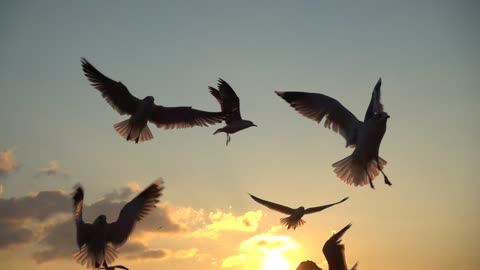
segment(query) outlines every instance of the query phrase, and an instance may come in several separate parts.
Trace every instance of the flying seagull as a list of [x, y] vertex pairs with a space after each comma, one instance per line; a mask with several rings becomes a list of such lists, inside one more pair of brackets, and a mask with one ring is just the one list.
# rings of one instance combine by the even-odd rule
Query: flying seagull
[[73, 197], [74, 215], [77, 232], [77, 243], [79, 250], [73, 254], [77, 262], [87, 267], [96, 269], [102, 267], [107, 269], [117, 256], [117, 249], [125, 243], [132, 232], [136, 223], [148, 214], [155, 206], [159, 201], [158, 199], [162, 194], [164, 188], [162, 180], [157, 180], [148, 187], [123, 207], [119, 215], [117, 220], [111, 223], [107, 223], [107, 217], [104, 215], [99, 215], [92, 224], [84, 222], [82, 216], [84, 192], [81, 186], [77, 187]]
[[[346, 231], [352, 226], [349, 224], [338, 232], [331, 236], [325, 243], [322, 250], [328, 263], [329, 270], [348, 270], [346, 263], [345, 254], [344, 252], [345, 248], [343, 244], [341, 244], [341, 238]], [[358, 265], [357, 262], [350, 270], [356, 270]]]
[[133, 139], [136, 143], [151, 140], [153, 136], [147, 125], [148, 121], [152, 122], [159, 128], [169, 129], [182, 128], [188, 128], [196, 126], [206, 126], [217, 123], [221, 123], [225, 117], [221, 112], [208, 112], [194, 109], [188, 106], [178, 107], [166, 107], [155, 104], [153, 96], [148, 96], [141, 100], [131, 94], [127, 87], [122, 82], [113, 80], [104, 75], [84, 58], [82, 58], [82, 68], [85, 75], [95, 89], [97, 89], [111, 106], [121, 115], [127, 114], [132, 116], [130, 118], [114, 125], [114, 129], [124, 138], [128, 141]]
[[238, 97], [232, 88], [227, 82], [220, 78], [218, 80], [218, 90], [213, 87], [209, 86], [210, 93], [217, 99], [221, 106], [222, 113], [224, 113], [227, 117], [225, 120], [226, 124], [223, 128], [217, 129], [214, 133], [214, 135], [221, 132], [225, 132], [227, 137], [226, 146], [231, 141], [230, 134], [232, 134], [252, 126], [257, 126], [251, 121], [247, 120], [243, 120], [240, 113], [240, 101]]
[[281, 224], [287, 227], [287, 229], [293, 228], [294, 230], [298, 227], [302, 226], [306, 222], [302, 218], [304, 215], [313, 213], [318, 212], [335, 205], [345, 201], [350, 197], [347, 197], [338, 202], [321, 206], [309, 208], [306, 209], [302, 206], [295, 209], [282, 205], [264, 200], [257, 197], [251, 194], [249, 194], [253, 200], [273, 210], [289, 215], [289, 217], [284, 218], [280, 219]]
[[333, 164], [334, 170], [337, 176], [342, 180], [348, 184], [356, 186], [370, 185], [373, 190], [374, 186], [372, 181], [380, 172], [383, 174], [385, 184], [392, 185], [388, 178], [384, 173], [382, 168], [388, 163], [379, 156], [379, 150], [382, 139], [386, 131], [386, 124], [387, 120], [390, 116], [384, 111], [381, 101], [381, 91], [380, 91], [382, 80], [380, 78], [374, 88], [369, 106], [366, 112], [363, 122], [359, 120], [337, 100], [319, 93], [295, 92], [286, 92], [276, 91], [274, 92], [286, 101], [296, 110], [302, 115], [319, 123], [325, 118], [324, 126], [330, 129], [341, 134], [346, 140], [346, 147], [355, 147], [353, 153], [349, 156]]

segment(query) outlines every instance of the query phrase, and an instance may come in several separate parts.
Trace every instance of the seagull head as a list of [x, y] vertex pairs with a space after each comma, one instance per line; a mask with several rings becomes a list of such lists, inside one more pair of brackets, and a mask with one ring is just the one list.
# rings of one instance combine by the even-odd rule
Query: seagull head
[[95, 219], [94, 224], [98, 224], [105, 225], [107, 222], [106, 216], [104, 215], [100, 215]]
[[154, 97], [152, 96], [148, 96], [144, 98], [144, 101], [149, 103], [153, 104], [154, 101]]
[[257, 125], [256, 125], [251, 121], [246, 121], [247, 125], [247, 127], [251, 127], [252, 126], [257, 127]]
[[386, 122], [388, 118], [390, 118], [389, 114], [385, 112], [379, 112], [381, 113], [377, 113], [375, 116], [376, 121], [381, 122]]

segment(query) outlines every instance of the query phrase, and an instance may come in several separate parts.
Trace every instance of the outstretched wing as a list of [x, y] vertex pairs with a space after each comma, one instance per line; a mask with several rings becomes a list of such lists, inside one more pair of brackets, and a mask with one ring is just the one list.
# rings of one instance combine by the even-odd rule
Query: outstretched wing
[[76, 225], [77, 233], [77, 244], [79, 248], [80, 248], [89, 241], [92, 236], [92, 225], [84, 223], [83, 218], [83, 204], [84, 192], [82, 186], [77, 186], [73, 195], [73, 208], [74, 220]]
[[355, 144], [355, 140], [359, 128], [363, 123], [357, 119], [354, 115], [339, 102], [331, 97], [318, 93], [296, 92], [284, 92], [276, 91], [274, 92], [287, 102], [302, 115], [319, 123], [325, 118], [324, 126], [330, 129], [341, 134], [347, 140], [347, 146]]
[[332, 236], [325, 243], [323, 247], [323, 252], [329, 265], [329, 269], [347, 269], [344, 251], [344, 246], [341, 242], [341, 238], [346, 231], [352, 226], [349, 224]]
[[305, 214], [309, 214], [321, 211], [334, 205], [339, 204], [347, 200], [350, 197], [345, 197], [345, 198], [340, 201], [339, 201], [335, 203], [325, 205], [316, 207], [312, 207], [305, 210]]
[[253, 200], [273, 210], [289, 215], [291, 215], [295, 210], [289, 207], [285, 206], [275, 203], [264, 200], [254, 196], [255, 195], [249, 194]]
[[123, 207], [116, 222], [108, 224], [107, 231], [107, 241], [112, 242], [115, 247], [119, 247], [126, 241], [133, 230], [135, 223], [139, 221], [149, 213], [155, 206], [155, 204], [159, 202], [158, 198], [161, 196], [164, 188], [162, 180], [157, 180], [149, 186], [143, 191]]
[[370, 102], [365, 115], [364, 122], [365, 122], [373, 116], [373, 115], [384, 111], [383, 105], [381, 102], [381, 87], [382, 81], [380, 77], [374, 88]]
[[222, 112], [230, 116], [225, 120], [228, 125], [231, 121], [241, 120], [240, 107], [240, 100], [236, 94], [233, 89], [227, 82], [220, 78], [218, 80], [218, 90], [210, 86], [209, 85], [210, 92], [217, 100], [220, 103]]
[[219, 112], [210, 112], [198, 110], [191, 107], [167, 107], [155, 105], [149, 119], [148, 120], [153, 123], [159, 128], [169, 129], [182, 128], [190, 128], [196, 126], [206, 126], [222, 122], [226, 117], [223, 113]]
[[90, 82], [92, 86], [102, 93], [102, 95], [105, 99], [118, 113], [122, 115], [127, 114], [133, 114], [136, 110], [140, 101], [140, 100], [131, 94], [125, 85], [120, 82], [115, 81], [111, 79], [104, 75], [99, 71], [83, 57], [81, 61], [83, 71], [85, 75]]

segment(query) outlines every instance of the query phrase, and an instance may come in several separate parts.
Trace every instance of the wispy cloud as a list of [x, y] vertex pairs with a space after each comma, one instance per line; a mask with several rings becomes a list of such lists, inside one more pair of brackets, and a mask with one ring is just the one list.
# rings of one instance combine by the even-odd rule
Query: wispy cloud
[[47, 166], [43, 168], [40, 169], [35, 175], [36, 179], [37, 178], [44, 176], [60, 176], [64, 178], [69, 178], [70, 175], [66, 172], [60, 169], [59, 163], [58, 160], [51, 160]]
[[17, 162], [14, 155], [16, 149], [17, 148], [13, 147], [11, 148], [6, 150], [0, 151], [0, 178], [6, 178], [10, 172], [14, 171], [18, 166]]
[[[184, 234], [184, 237], [202, 238], [206, 238], [214, 240], [220, 239], [222, 231], [235, 231], [254, 232], [258, 227], [258, 223], [262, 216], [262, 211], [255, 211], [257, 212], [250, 211], [240, 216], [236, 216], [231, 213], [225, 213], [219, 210], [215, 212], [210, 212], [208, 215], [208, 223], [204, 221], [206, 219], [202, 216], [195, 216], [196, 223], [202, 221], [207, 224], [204, 226], [194, 230], [189, 233]], [[199, 215], [199, 212], [196, 212], [195, 215]]]

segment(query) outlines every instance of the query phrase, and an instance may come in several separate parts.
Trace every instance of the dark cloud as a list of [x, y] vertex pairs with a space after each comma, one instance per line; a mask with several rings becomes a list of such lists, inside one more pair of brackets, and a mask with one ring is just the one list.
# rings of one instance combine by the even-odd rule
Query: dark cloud
[[125, 255], [125, 259], [132, 260], [142, 260], [147, 259], [151, 260], [156, 259], [156, 260], [160, 259], [164, 259], [168, 257], [170, 253], [169, 250], [163, 249], [151, 249], [147, 246], [139, 242], [129, 242], [118, 251]]
[[0, 220], [0, 249], [7, 248], [11, 248], [12, 246], [24, 244], [29, 243], [34, 239], [34, 233], [29, 229], [23, 227], [21, 223], [8, 221], [4, 220]]
[[72, 212], [72, 203], [70, 197], [67, 193], [60, 191], [43, 191], [33, 195], [17, 198], [4, 199], [0, 198], [0, 221], [21, 222], [27, 219], [35, 219], [41, 221], [43, 221], [51, 217], [60, 213], [68, 213]]

